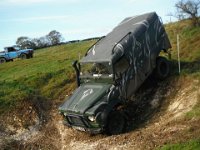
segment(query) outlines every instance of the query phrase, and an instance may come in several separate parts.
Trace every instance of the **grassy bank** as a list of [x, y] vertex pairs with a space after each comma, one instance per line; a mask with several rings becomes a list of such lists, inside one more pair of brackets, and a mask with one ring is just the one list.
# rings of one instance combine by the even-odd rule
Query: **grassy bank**
[[[12, 108], [24, 100], [30, 100], [37, 96], [41, 97], [45, 100], [59, 99], [57, 98], [62, 97], [66, 94], [66, 88], [73, 88], [74, 84], [72, 84], [74, 77], [74, 72], [71, 66], [72, 61], [78, 59], [79, 57], [84, 55], [86, 51], [95, 41], [88, 41], [86, 42], [82, 42], [71, 44], [62, 45], [44, 49], [37, 50], [34, 54], [34, 58], [25, 60], [20, 60], [20, 59], [0, 65], [0, 111], [1, 113]], [[70, 91], [70, 89], [67, 90]]]
[[163, 150], [199, 150], [200, 146], [200, 139], [196, 140], [192, 140], [185, 143], [182, 143], [170, 145], [166, 145], [160, 149]]

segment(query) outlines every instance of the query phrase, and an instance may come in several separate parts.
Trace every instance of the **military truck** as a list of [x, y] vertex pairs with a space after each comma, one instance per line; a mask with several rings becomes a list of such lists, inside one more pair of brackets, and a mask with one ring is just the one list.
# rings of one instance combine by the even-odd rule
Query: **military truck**
[[124, 19], [122, 22], [103, 38], [96, 42], [87, 52], [80, 62], [76, 61], [72, 64], [76, 72], [77, 88], [69, 98], [59, 107], [59, 111], [63, 116], [65, 124], [76, 129], [93, 133], [97, 133], [104, 132], [108, 134], [119, 134], [123, 132], [126, 126], [127, 120], [126, 114], [123, 106], [127, 103], [142, 84], [152, 73], [160, 80], [165, 79], [169, 74], [170, 69], [169, 62], [166, 57], [161, 57], [160, 52], [168, 53], [168, 49], [170, 49], [171, 45], [163, 25], [155, 12], [149, 13]]

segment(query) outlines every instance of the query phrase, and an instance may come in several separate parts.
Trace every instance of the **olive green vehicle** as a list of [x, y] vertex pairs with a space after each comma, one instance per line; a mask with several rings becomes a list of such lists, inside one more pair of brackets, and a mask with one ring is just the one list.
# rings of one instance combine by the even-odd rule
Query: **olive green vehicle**
[[58, 108], [64, 119], [65, 124], [76, 129], [93, 133], [105, 132], [109, 134], [118, 134], [124, 131], [125, 127], [126, 127], [127, 117], [123, 106], [131, 99], [131, 97], [148, 77], [153, 73], [159, 79], [164, 80], [169, 74], [169, 65], [168, 60], [164, 57], [160, 57], [159, 55], [161, 51], [168, 52], [168, 50], [171, 46], [163, 25], [155, 12], [152, 12], [138, 16], [130, 17], [125, 19], [105, 37], [96, 42], [79, 62], [75, 61], [72, 66], [75, 68], [78, 87], [69, 98], [67, 98], [63, 105]]

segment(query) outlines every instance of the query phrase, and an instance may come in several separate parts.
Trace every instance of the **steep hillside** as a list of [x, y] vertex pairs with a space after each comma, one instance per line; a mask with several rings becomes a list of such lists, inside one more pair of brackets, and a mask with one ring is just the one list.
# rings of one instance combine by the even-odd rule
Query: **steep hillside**
[[[3, 149], [73, 149], [117, 149], [159, 149], [182, 148], [186, 145], [192, 149], [200, 146], [200, 51], [200, 28], [189, 28], [187, 20], [182, 22], [167, 24], [166, 29], [173, 47], [171, 51], [172, 57], [172, 69], [171, 76], [165, 81], [156, 83], [150, 79], [140, 88], [135, 97], [138, 101], [138, 105], [130, 103], [129, 108], [132, 113], [132, 117], [127, 128], [127, 132], [121, 135], [114, 136], [96, 135], [91, 135], [68, 128], [62, 125], [62, 119], [57, 110], [58, 106], [62, 103], [66, 95], [70, 95], [75, 87], [74, 74], [71, 64], [72, 60], [78, 59], [80, 55], [83, 56], [86, 51], [95, 41], [89, 41], [63, 45], [35, 51], [34, 59], [25, 60], [18, 60], [1, 65], [0, 66], [0, 147]], [[180, 38], [181, 74], [178, 74], [178, 69], [176, 45], [176, 35], [179, 34]]]
[[[200, 27], [193, 28], [188, 25], [190, 24], [187, 20], [176, 23], [168, 24], [166, 25], [166, 29], [173, 47], [171, 53], [172, 51], [172, 60], [177, 61], [177, 39], [177, 35], [179, 35], [180, 49], [181, 71], [181, 75], [186, 74], [184, 75], [190, 76], [194, 76], [198, 77], [200, 72], [199, 71], [200, 51]], [[176, 65], [175, 61], [173, 65]]]

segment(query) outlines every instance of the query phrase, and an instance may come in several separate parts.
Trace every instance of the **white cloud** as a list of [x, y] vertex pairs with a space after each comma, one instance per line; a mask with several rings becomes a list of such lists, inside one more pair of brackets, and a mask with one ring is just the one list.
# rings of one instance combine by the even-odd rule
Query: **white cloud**
[[82, 29], [73, 29], [65, 30], [61, 30], [61, 32], [67, 41], [68, 40], [79, 39], [79, 40], [87, 38], [95, 37], [97, 36], [101, 36], [105, 35], [111, 31], [111, 29], [109, 28], [84, 28]]
[[121, 1], [123, 3], [131, 3], [143, 1], [144, 0], [118, 0]]
[[39, 3], [46, 2], [50, 2], [53, 0], [7, 0], [8, 3]]
[[84, 2], [83, 0], [58, 0], [60, 1], [56, 0], [1, 0], [0, 3], [0, 5], [11, 5], [9, 4], [16, 5], [22, 5], [38, 3], [54, 3], [52, 2], [56, 3], [54, 2], [58, 3], [56, 2], [63, 3], [67, 3], [67, 4], [71, 3], [75, 3]]
[[155, 0], [120, 0], [121, 2], [129, 4], [132, 3], [146, 3], [154, 1]]
[[2, 5], [16, 5], [17, 4], [18, 5], [27, 4], [38, 3], [51, 2], [54, 0], [1, 0], [0, 3]]
[[138, 0], [128, 0], [128, 2], [132, 2], [130, 3], [135, 2]]
[[70, 17], [71, 16], [67, 16], [63, 15], [64, 16], [44, 16], [36, 17], [22, 18], [17, 18], [5, 19], [1, 19], [0, 22], [32, 22], [39, 21], [54, 20], [58, 20], [69, 19]]
[[2, 42], [7, 41], [12, 39], [12, 38], [0, 37], [0, 41], [4, 41]]

